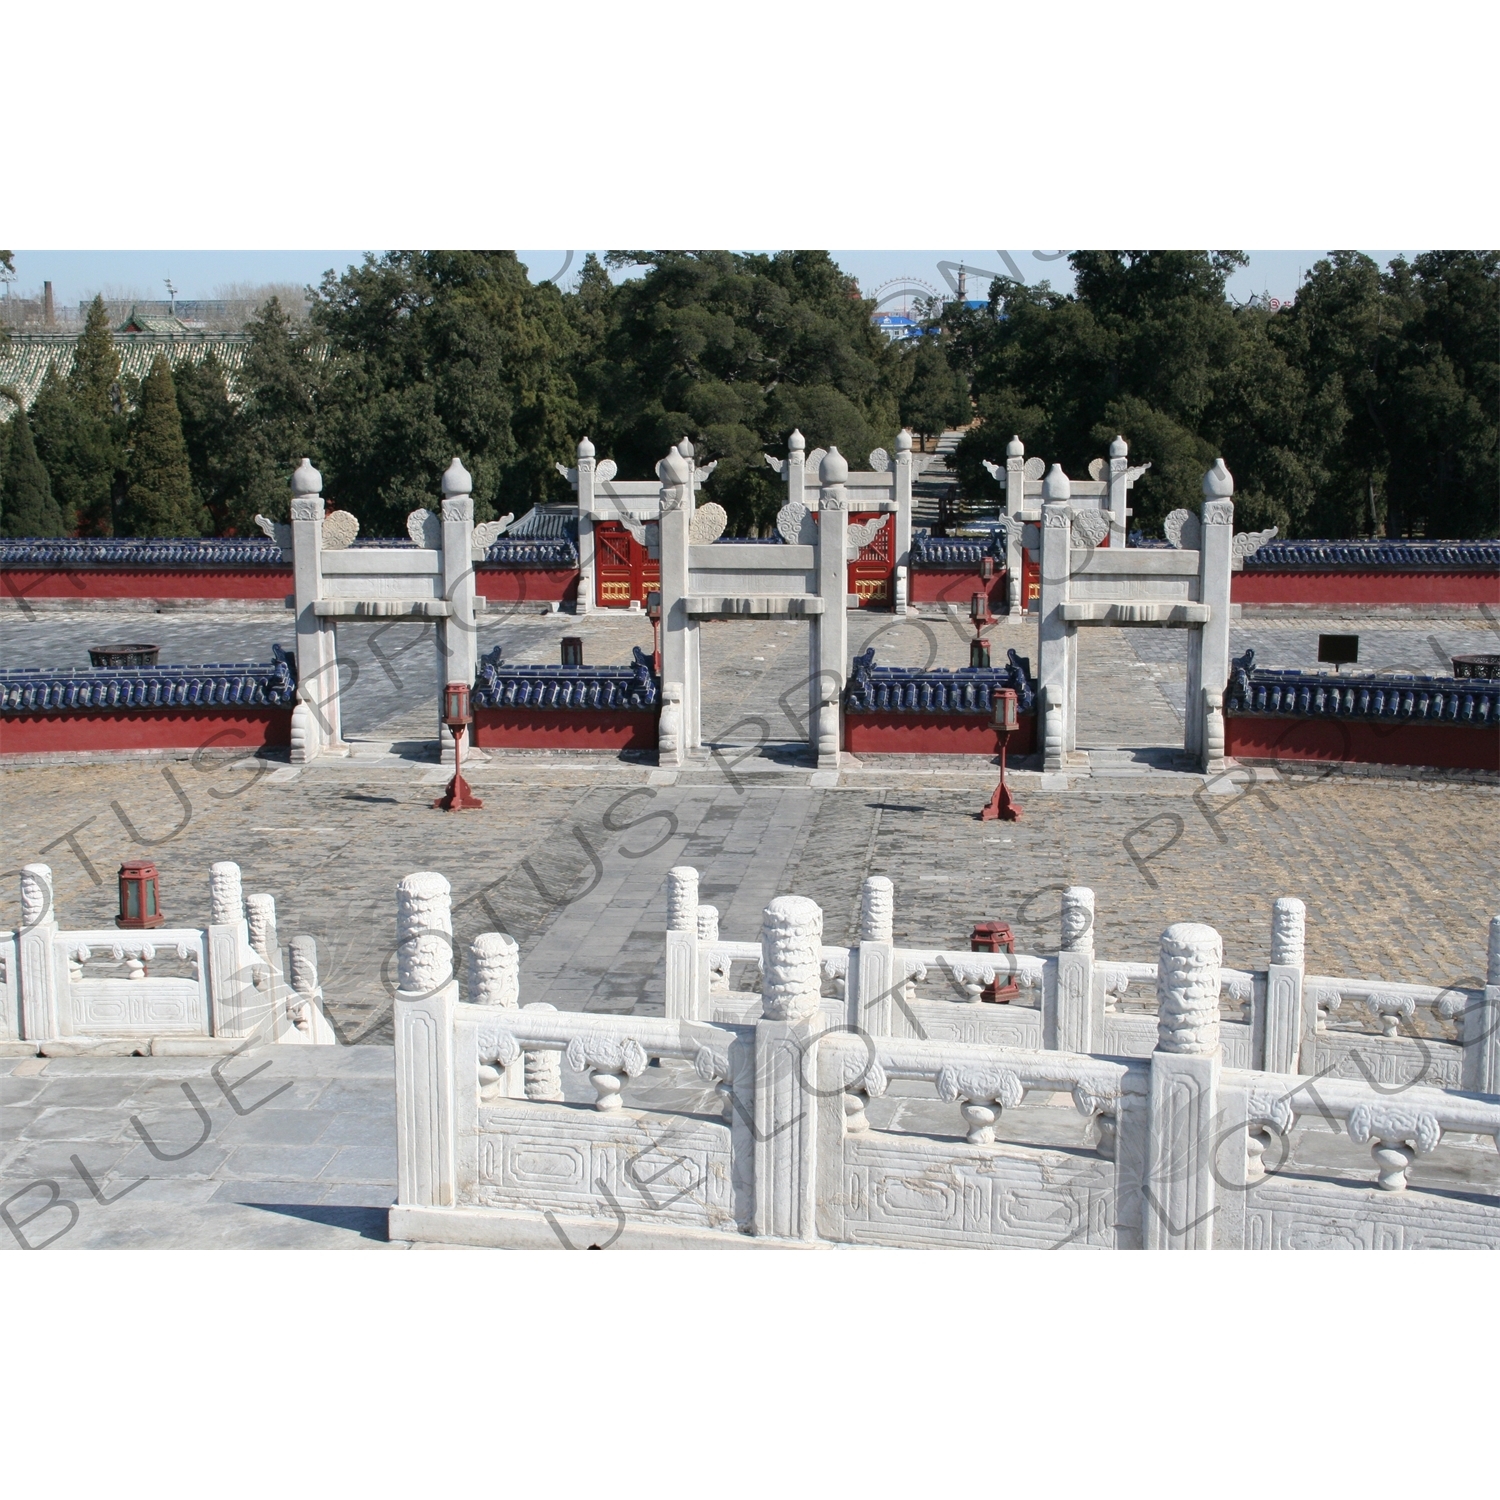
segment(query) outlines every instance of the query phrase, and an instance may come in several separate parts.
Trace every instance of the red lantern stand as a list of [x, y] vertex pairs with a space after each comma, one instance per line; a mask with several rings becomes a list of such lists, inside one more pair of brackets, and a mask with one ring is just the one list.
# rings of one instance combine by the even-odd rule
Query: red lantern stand
[[1019, 821], [1023, 815], [1022, 810], [1012, 799], [1006, 780], [1006, 759], [1009, 736], [1019, 728], [1016, 691], [1009, 689], [998, 689], [994, 698], [994, 726], [1000, 741], [1001, 779], [989, 802], [980, 814], [981, 820]]
[[115, 918], [117, 927], [128, 929], [147, 929], [162, 926], [165, 919], [160, 909], [159, 896], [159, 877], [157, 868], [152, 861], [133, 860], [122, 863], [118, 872], [119, 898], [119, 915]]
[[[1014, 939], [1012, 930], [1005, 921], [986, 919], [976, 923], [971, 932], [971, 951], [1014, 954]], [[1006, 984], [1000, 985], [997, 980], [986, 985], [981, 993], [981, 1000], [993, 1003], [1007, 1003], [1019, 994], [1019, 986], [1013, 974]]]
[[433, 808], [450, 811], [483, 808], [483, 801], [474, 796], [461, 774], [461, 744], [464, 731], [472, 721], [469, 699], [470, 687], [463, 683], [449, 683], [444, 691], [444, 722], [454, 736], [455, 772], [443, 796], [433, 802]]
[[658, 590], [647, 594], [646, 610], [653, 629], [653, 672], [659, 681], [662, 670], [661, 637], [661, 594]]

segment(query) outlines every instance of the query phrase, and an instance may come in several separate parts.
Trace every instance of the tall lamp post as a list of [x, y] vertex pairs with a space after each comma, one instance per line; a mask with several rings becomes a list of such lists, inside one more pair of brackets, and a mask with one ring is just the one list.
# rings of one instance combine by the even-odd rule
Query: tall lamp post
[[483, 808], [482, 800], [474, 796], [461, 774], [460, 761], [463, 732], [472, 721], [469, 701], [470, 689], [466, 683], [449, 683], [444, 690], [444, 722], [454, 736], [455, 772], [443, 796], [433, 802], [433, 808], [450, 811]]
[[1019, 821], [1023, 815], [1022, 810], [1012, 799], [1006, 780], [1006, 762], [1008, 739], [1019, 727], [1016, 691], [1007, 688], [997, 690], [994, 696], [993, 722], [1000, 741], [1001, 779], [989, 802], [980, 814], [981, 820]]

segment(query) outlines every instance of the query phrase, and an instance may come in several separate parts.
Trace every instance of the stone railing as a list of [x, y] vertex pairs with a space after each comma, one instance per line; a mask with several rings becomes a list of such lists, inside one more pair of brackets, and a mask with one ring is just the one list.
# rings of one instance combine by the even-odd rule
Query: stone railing
[[1030, 661], [1009, 649], [1007, 666], [950, 670], [875, 666], [873, 647], [855, 657], [844, 701], [846, 713], [962, 714], [989, 717], [993, 711], [993, 693], [1007, 687], [1017, 692], [1019, 714], [1035, 712], [1036, 684], [1030, 673]]
[[1444, 724], [1483, 727], [1500, 726], [1500, 681], [1397, 673], [1347, 673], [1256, 667], [1253, 649], [1233, 661], [1224, 702], [1225, 714], [1327, 718], [1402, 723]]
[[[498, 933], [473, 941], [466, 1002], [452, 970], [450, 889], [440, 874], [409, 875], [397, 888], [399, 986], [396, 1001], [398, 1197], [390, 1217], [391, 1238], [542, 1247], [802, 1247], [872, 1244], [939, 1247], [1258, 1248], [1305, 1245], [1500, 1245], [1500, 1204], [1488, 1193], [1425, 1192], [1407, 1179], [1414, 1160], [1441, 1151], [1450, 1182], [1500, 1142], [1500, 1100], [1493, 1085], [1464, 1092], [1324, 1076], [1324, 1070], [1236, 1068], [1224, 1047], [1222, 942], [1212, 927], [1178, 922], [1162, 934], [1155, 972], [1150, 1044], [1137, 1057], [1066, 1045], [1100, 990], [1081, 891], [1064, 903], [1065, 949], [1053, 958], [934, 954], [976, 975], [1039, 974], [1044, 1033], [1030, 1041], [898, 1033], [890, 1006], [913, 954], [892, 944], [890, 882], [866, 882], [859, 943], [847, 951], [822, 945], [822, 911], [804, 897], [778, 897], [765, 910], [759, 946], [762, 985], [753, 1014], [716, 984], [715, 964], [745, 958], [748, 944], [719, 944], [711, 909], [696, 903], [696, 872], [682, 866], [669, 875], [665, 1017], [581, 1015], [522, 1002], [517, 945]], [[1263, 1029], [1285, 1051], [1279, 1022], [1301, 1014], [1299, 903], [1278, 902], [1272, 963], [1263, 974], [1229, 973], [1229, 987], [1264, 988]], [[1489, 984], [1465, 1001], [1465, 1018], [1500, 1015], [1500, 918], [1492, 925]], [[849, 1020], [833, 1018], [821, 983], [843, 955]], [[1329, 1167], [1318, 1141], [1330, 1131], [1370, 1152]], [[950, 1003], [949, 1012], [1019, 1009]]]
[[51, 868], [30, 863], [21, 870], [21, 928], [0, 933], [0, 1055], [171, 1054], [230, 1051], [251, 1041], [332, 1045], [337, 1040], [324, 1012], [314, 939], [297, 935], [284, 952], [277, 939], [274, 897], [265, 893], [243, 898], [239, 866], [227, 861], [214, 864], [210, 876], [211, 919], [206, 928], [72, 930], [59, 927], [54, 910]]
[[646, 711], [659, 707], [659, 684], [652, 670], [651, 656], [635, 647], [631, 666], [567, 667], [544, 665], [515, 665], [502, 663], [500, 647], [480, 659], [471, 701], [475, 709], [522, 708], [574, 711], [604, 709]]
[[0, 714], [42, 713], [193, 708], [254, 707], [292, 708], [296, 700], [296, 661], [278, 645], [273, 645], [271, 663], [216, 663], [125, 668], [0, 668]]
[[1414, 570], [1500, 570], [1500, 541], [1304, 540], [1273, 540], [1263, 544], [1243, 565], [1247, 571], [1325, 570], [1335, 568]]

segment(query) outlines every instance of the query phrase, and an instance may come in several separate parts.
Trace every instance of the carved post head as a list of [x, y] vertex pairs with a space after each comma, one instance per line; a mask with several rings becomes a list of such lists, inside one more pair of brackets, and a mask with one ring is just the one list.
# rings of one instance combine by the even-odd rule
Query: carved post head
[[912, 448], [912, 436], [908, 429], [904, 428], [898, 432], [895, 443], [897, 455], [910, 455]]
[[794, 429], [788, 440], [788, 451], [793, 456], [805, 453], [805, 439], [800, 430]]
[[304, 457], [291, 478], [291, 488], [294, 499], [320, 495], [322, 480], [320, 472], [312, 466], [310, 460]]
[[663, 512], [680, 508], [686, 495], [686, 487], [691, 483], [691, 463], [674, 446], [658, 464], [656, 472], [662, 487], [661, 503]]
[[471, 495], [472, 488], [472, 478], [456, 455], [443, 475], [441, 483], [441, 492], [444, 499], [448, 499]]
[[517, 1008], [519, 996], [519, 954], [517, 941], [505, 934], [488, 932], [477, 936], [471, 943], [468, 962], [468, 1000], [470, 1004]]
[[764, 1019], [803, 1022], [817, 1013], [821, 988], [820, 969], [823, 921], [821, 909], [811, 899], [795, 896], [776, 897], [764, 910], [761, 936], [762, 954], [762, 1008]]
[[397, 884], [397, 935], [400, 990], [412, 995], [430, 995], [452, 978], [451, 888], [447, 879], [437, 872], [417, 872], [404, 878]]
[[1128, 443], [1119, 435], [1109, 444], [1109, 455], [1111, 459], [1124, 459], [1128, 454]]
[[211, 923], [215, 925], [227, 925], [236, 923], [244, 918], [241, 870], [237, 863], [230, 861], [220, 861], [213, 864], [210, 871], [210, 885]]
[[1500, 915], [1492, 916], [1489, 927], [1487, 963], [1487, 985], [1500, 985]]
[[1071, 497], [1071, 483], [1059, 464], [1054, 463], [1048, 471], [1043, 482], [1042, 496], [1044, 501], [1049, 502], [1069, 501]]
[[1062, 951], [1069, 952], [1091, 951], [1094, 944], [1095, 894], [1089, 887], [1068, 887], [1062, 894]]
[[862, 889], [860, 941], [890, 943], [893, 939], [893, 916], [894, 894], [893, 882], [888, 877], [870, 876], [864, 881]]
[[697, 907], [697, 931], [700, 942], [716, 943], [719, 938], [719, 911], [714, 905], [704, 904]]
[[820, 481], [824, 486], [841, 485], [847, 480], [849, 472], [848, 464], [836, 446], [831, 446], [820, 463]]
[[300, 996], [309, 997], [315, 995], [319, 988], [317, 951], [315, 939], [309, 935], [297, 935], [292, 938], [289, 945], [290, 957], [290, 981], [293, 989]]
[[252, 949], [263, 959], [269, 961], [269, 934], [275, 928], [276, 917], [274, 897], [268, 893], [254, 893], [245, 898], [245, 906], [249, 940]]
[[23, 927], [29, 929], [53, 917], [53, 881], [51, 867], [44, 863], [31, 863], [22, 867], [20, 882], [21, 918]]
[[1231, 498], [1234, 493], [1234, 481], [1223, 460], [1220, 456], [1212, 468], [1205, 473], [1202, 484], [1202, 492], [1205, 500]]
[[579, 461], [591, 460], [595, 457], [596, 449], [588, 437], [584, 436], [577, 445], [577, 457]]
[[1020, 440], [1018, 435], [1013, 435], [1006, 448], [1007, 458], [1023, 458], [1025, 454], [1024, 443]]
[[1301, 967], [1305, 960], [1305, 924], [1306, 910], [1304, 902], [1294, 897], [1281, 897], [1273, 902], [1271, 960], [1272, 965]]
[[1219, 1049], [1219, 1003], [1222, 939], [1215, 929], [1202, 923], [1176, 923], [1165, 930], [1160, 940], [1157, 986], [1159, 1015], [1157, 1051], [1182, 1054], [1212, 1054]]
[[667, 887], [667, 930], [672, 931], [696, 931], [697, 922], [699, 873], [695, 868], [683, 865], [669, 869]]

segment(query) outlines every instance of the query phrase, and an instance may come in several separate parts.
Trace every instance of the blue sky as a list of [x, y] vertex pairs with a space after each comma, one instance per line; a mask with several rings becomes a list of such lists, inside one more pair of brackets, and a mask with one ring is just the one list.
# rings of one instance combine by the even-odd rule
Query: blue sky
[[[183, 299], [208, 299], [227, 284], [317, 283], [328, 268], [340, 269], [361, 259], [362, 252], [330, 250], [292, 251], [123, 251], [17, 250], [15, 289], [18, 295], [39, 292], [44, 281], [51, 280], [58, 305], [67, 306], [102, 290], [111, 295], [165, 298], [164, 278], [170, 277]], [[879, 291], [891, 310], [900, 310], [903, 298], [922, 295], [924, 285], [950, 295], [957, 262], [969, 266], [968, 287], [970, 296], [984, 296], [991, 272], [1018, 273], [1031, 285], [1045, 279], [1061, 290], [1072, 285], [1067, 262], [1056, 251], [933, 250], [833, 251], [838, 263], [858, 280], [867, 297]], [[1319, 250], [1250, 251], [1250, 266], [1232, 279], [1229, 290], [1238, 301], [1262, 293], [1285, 300], [1295, 295], [1300, 274], [1327, 252]], [[534, 278], [561, 276], [562, 284], [570, 285], [587, 251], [520, 251]], [[1396, 254], [1413, 255], [1413, 251], [1369, 251], [1382, 265]]]

